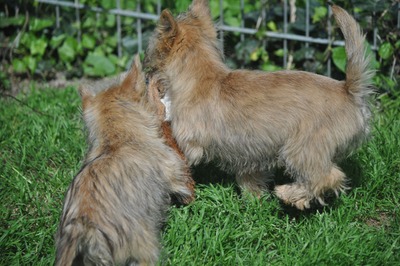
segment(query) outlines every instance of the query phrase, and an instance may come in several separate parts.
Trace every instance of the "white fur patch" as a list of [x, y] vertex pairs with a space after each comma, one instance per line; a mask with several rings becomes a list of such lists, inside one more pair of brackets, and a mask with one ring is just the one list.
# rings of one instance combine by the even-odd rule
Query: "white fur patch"
[[165, 121], [171, 121], [171, 102], [170, 97], [168, 93], [166, 93], [164, 97], [161, 100], [162, 104], [163, 103], [165, 107]]

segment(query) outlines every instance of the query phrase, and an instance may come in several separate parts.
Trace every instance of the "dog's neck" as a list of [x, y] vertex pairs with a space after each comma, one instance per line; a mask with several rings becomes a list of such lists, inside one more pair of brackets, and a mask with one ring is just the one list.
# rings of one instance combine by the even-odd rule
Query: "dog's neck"
[[[164, 72], [170, 86], [172, 99], [175, 94], [180, 94], [184, 97], [191, 97], [192, 91], [196, 89], [200, 85], [202, 90], [207, 90], [209, 85], [219, 80], [227, 75], [231, 71], [224, 63], [219, 50], [211, 41], [195, 48], [193, 47], [185, 53], [180, 54], [178, 57], [176, 55]], [[186, 62], [183, 65], [182, 62]]]

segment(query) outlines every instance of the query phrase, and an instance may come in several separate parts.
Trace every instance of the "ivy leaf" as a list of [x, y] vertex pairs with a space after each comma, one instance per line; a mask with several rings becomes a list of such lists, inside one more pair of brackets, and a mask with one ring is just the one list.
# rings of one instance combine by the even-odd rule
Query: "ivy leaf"
[[37, 59], [35, 57], [29, 56], [25, 56], [23, 59], [25, 65], [27, 66], [31, 73], [34, 73], [36, 69], [37, 65]]
[[226, 24], [234, 27], [239, 27], [240, 25], [240, 20], [238, 18], [231, 16], [229, 16], [226, 18], [225, 19]]
[[115, 66], [107, 57], [90, 53], [86, 58], [84, 62], [84, 70], [85, 74], [92, 76], [104, 76], [112, 74], [114, 74], [116, 70]]
[[78, 45], [77, 41], [72, 37], [67, 37], [62, 46], [58, 48], [58, 53], [60, 57], [62, 60], [67, 62], [71, 62], [75, 59], [77, 51]]
[[18, 59], [16, 59], [16, 58], [12, 60], [13, 70], [18, 73], [23, 73], [27, 71], [27, 68], [25, 64], [22, 60]]
[[122, 24], [126, 26], [130, 26], [134, 24], [135, 22], [135, 20], [131, 17], [122, 17], [121, 20]]
[[265, 71], [274, 71], [281, 70], [282, 68], [273, 64], [274, 63], [267, 62], [261, 65], [261, 69]]
[[84, 29], [88, 29], [92, 28], [96, 26], [96, 21], [93, 16], [90, 16], [86, 18], [83, 23], [82, 26]]
[[219, 2], [217, 1], [210, 1], [210, 7], [212, 19], [217, 19], [217, 18], [219, 15]]
[[376, 59], [375, 52], [373, 52], [370, 44], [369, 44], [366, 40], [364, 44], [365, 46], [365, 52], [367, 57], [368, 55], [371, 61], [370, 66], [370, 67], [375, 70], [378, 70], [380, 68], [380, 64], [378, 60]]
[[95, 46], [96, 42], [95, 38], [89, 35], [85, 34], [84, 34], [82, 38], [82, 46], [85, 48], [89, 49], [93, 49]]
[[108, 36], [110, 37], [106, 38], [105, 42], [108, 46], [116, 48], [114, 47], [117, 47], [118, 41], [118, 40], [116, 35], [113, 36]]
[[24, 16], [10, 17], [3, 17], [2, 15], [0, 22], [0, 28], [4, 28], [10, 26], [22, 26], [25, 20], [25, 18]]
[[107, 14], [106, 18], [106, 22], [105, 25], [110, 28], [114, 28], [116, 24], [116, 16], [113, 14]]
[[20, 42], [24, 47], [29, 48], [31, 43], [37, 40], [37, 38], [34, 33], [30, 32], [27, 32], [23, 34], [22, 35]]
[[30, 44], [30, 49], [31, 55], [38, 55], [41, 57], [43, 56], [47, 47], [47, 41], [43, 38], [39, 39], [37, 39]]
[[64, 34], [60, 34], [62, 35], [54, 36], [52, 37], [50, 41], [50, 44], [53, 49], [54, 49], [60, 46], [61, 42], [62, 43], [66, 37], [66, 35]]
[[257, 50], [253, 51], [250, 55], [251, 62], [252, 61], [257, 61], [259, 58], [259, 54]]
[[177, 12], [182, 12], [186, 10], [190, 3], [190, 1], [188, 0], [176, 0], [175, 3], [175, 5]]
[[108, 56], [110, 57], [109, 58], [113, 64], [121, 68], [125, 69], [127, 66], [128, 60], [128, 56], [125, 55], [121, 57], [119, 57], [113, 54], [112, 54]]
[[53, 26], [54, 22], [53, 20], [47, 19], [42, 19], [34, 18], [30, 23], [30, 29], [31, 31], [36, 32], [43, 30], [45, 28]]
[[346, 63], [346, 57], [345, 48], [343, 47], [336, 47], [332, 49], [332, 58], [334, 63], [341, 71], [345, 73]]
[[277, 50], [274, 52], [274, 56], [275, 55], [279, 57], [283, 57], [284, 53], [284, 51], [282, 48]]
[[394, 51], [393, 48], [389, 42], [386, 42], [381, 45], [380, 46], [378, 52], [381, 58], [383, 59], [387, 59], [391, 57]]
[[101, 6], [105, 9], [110, 9], [115, 8], [115, 1], [103, 0], [101, 2]]
[[239, 27], [241, 22], [239, 16], [234, 14], [233, 10], [231, 8], [224, 13], [224, 19], [227, 25], [229, 25], [235, 27]]
[[320, 21], [322, 19], [326, 17], [328, 11], [326, 7], [322, 6], [320, 7], [315, 7], [314, 9], [314, 13], [312, 17], [312, 23], [316, 23]]
[[274, 32], [277, 32], [277, 27], [274, 21], [269, 21], [267, 24], [268, 29], [269, 29]]
[[104, 57], [105, 55], [105, 53], [103, 49], [104, 46], [97, 46], [90, 54], [96, 55]]

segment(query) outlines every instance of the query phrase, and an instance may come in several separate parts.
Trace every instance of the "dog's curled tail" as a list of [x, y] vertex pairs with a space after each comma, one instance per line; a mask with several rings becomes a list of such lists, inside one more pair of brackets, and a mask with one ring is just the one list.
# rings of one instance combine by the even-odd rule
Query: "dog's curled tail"
[[366, 54], [365, 43], [365, 38], [358, 24], [352, 16], [340, 7], [329, 3], [331, 6], [333, 14], [337, 23], [343, 34], [345, 41], [345, 46], [347, 58], [346, 75], [346, 88], [351, 93], [362, 97], [372, 92], [371, 83], [374, 72], [370, 70], [370, 57]]
[[110, 266], [114, 264], [108, 243], [108, 240], [104, 233], [92, 226], [86, 226], [79, 221], [75, 221], [63, 229], [62, 236], [57, 238], [57, 246], [55, 266], [88, 265], [86, 264], [95, 265]]

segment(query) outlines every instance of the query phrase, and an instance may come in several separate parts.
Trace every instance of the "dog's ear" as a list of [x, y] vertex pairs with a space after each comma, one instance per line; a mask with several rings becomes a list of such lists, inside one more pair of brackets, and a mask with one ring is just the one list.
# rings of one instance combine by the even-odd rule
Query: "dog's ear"
[[199, 18], [202, 24], [202, 30], [208, 37], [212, 39], [216, 39], [217, 37], [217, 33], [214, 26], [208, 0], [194, 0], [191, 5], [189, 9], [189, 12], [193, 14], [195, 17]]
[[132, 95], [141, 97], [144, 94], [145, 90], [145, 80], [144, 75], [142, 71], [142, 66], [141, 64], [139, 55], [136, 55], [133, 63], [132, 64], [130, 69], [121, 84], [121, 86], [122, 90]]
[[190, 11], [191, 12], [196, 15], [202, 17], [207, 17], [211, 19], [211, 14], [208, 0], [193, 0], [193, 1], [189, 9]]
[[160, 17], [157, 28], [158, 32], [158, 37], [162, 42], [165, 46], [161, 50], [169, 51], [172, 47], [176, 36], [178, 31], [178, 25], [170, 11], [166, 9], [161, 12]]
[[136, 81], [138, 76], [138, 67], [137, 69], [136, 63], [132, 63], [131, 67], [128, 71], [121, 84], [121, 87], [125, 88], [128, 90], [135, 90]]
[[161, 35], [165, 37], [175, 37], [178, 29], [178, 25], [170, 11], [168, 9], [164, 9], [161, 13], [158, 25], [158, 28]]
[[135, 88], [141, 97], [142, 96], [145, 94], [146, 88], [145, 76], [143, 70], [142, 71], [142, 66], [139, 53], [135, 57], [134, 66], [135, 64], [136, 72], [136, 81]]
[[84, 110], [91, 104], [91, 100], [93, 99], [95, 95], [92, 89], [86, 84], [83, 84], [78, 87], [78, 89], [82, 102], [82, 109]]

